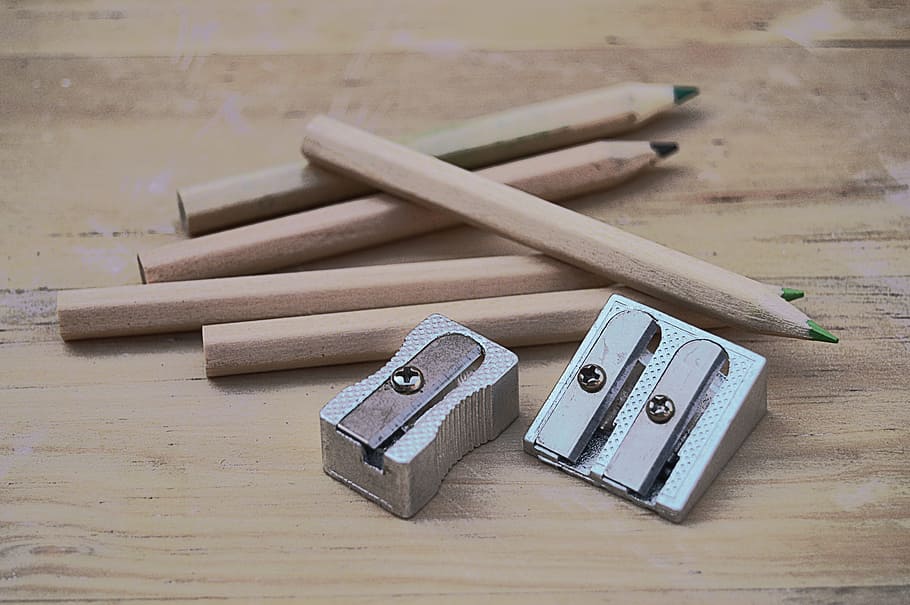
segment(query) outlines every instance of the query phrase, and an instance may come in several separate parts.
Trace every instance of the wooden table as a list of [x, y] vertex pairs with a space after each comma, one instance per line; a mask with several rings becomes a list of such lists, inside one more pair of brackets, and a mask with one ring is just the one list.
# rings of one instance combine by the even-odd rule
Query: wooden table
[[[603, 598], [627, 603], [726, 602], [907, 602], [910, 579], [910, 486], [906, 448], [910, 442], [910, 188], [910, 11], [906, 2], [653, 2], [397, 2], [85, 1], [6, 1], [0, 9], [0, 556], [0, 600], [210, 599], [293, 600], [307, 597], [346, 602], [568, 602]], [[405, 135], [473, 115], [623, 80], [698, 84], [702, 96], [630, 138], [679, 140], [682, 152], [645, 178], [574, 206], [606, 221], [758, 279], [807, 290], [800, 307], [843, 339], [840, 345], [784, 340], [725, 329], [721, 334], [769, 357], [769, 413], [685, 522], [678, 526], [534, 461], [519, 448], [522, 435], [572, 353], [573, 345], [521, 349], [521, 416], [500, 438], [465, 457], [449, 474], [436, 498], [411, 522], [394, 518], [321, 472], [317, 412], [332, 395], [376, 367], [369, 364], [207, 381], [203, 376], [200, 336], [194, 334], [63, 344], [56, 333], [56, 290], [139, 282], [135, 254], [176, 239], [175, 186], [296, 159], [302, 125], [314, 112], [326, 112], [387, 135]], [[509, 252], [523, 248], [477, 231], [459, 229], [319, 264], [330, 266]]]

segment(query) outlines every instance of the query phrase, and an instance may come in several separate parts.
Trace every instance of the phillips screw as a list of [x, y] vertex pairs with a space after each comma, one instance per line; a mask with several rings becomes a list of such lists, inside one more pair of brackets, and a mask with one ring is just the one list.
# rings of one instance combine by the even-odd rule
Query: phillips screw
[[654, 422], [658, 424], [662, 424], [668, 422], [673, 416], [675, 412], [675, 405], [669, 397], [659, 394], [652, 397], [648, 402], [646, 406], [646, 411], [649, 418]]
[[397, 369], [392, 373], [390, 381], [393, 388], [396, 392], [403, 394], [412, 394], [418, 392], [423, 386], [424, 382], [424, 378], [420, 370], [410, 365], [406, 365]]
[[606, 379], [605, 371], [599, 366], [595, 364], [586, 364], [579, 370], [577, 378], [578, 382], [582, 389], [590, 393], [594, 393], [602, 389], [605, 383]]

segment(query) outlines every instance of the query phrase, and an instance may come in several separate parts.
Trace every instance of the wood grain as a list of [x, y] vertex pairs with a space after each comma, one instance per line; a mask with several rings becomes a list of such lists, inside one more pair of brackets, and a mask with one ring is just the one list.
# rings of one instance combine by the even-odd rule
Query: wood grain
[[302, 315], [333, 313], [344, 311], [557, 290], [570, 290], [604, 285], [604, 279], [544, 256], [482, 257], [286, 273], [63, 291], [57, 295], [57, 314], [61, 337], [66, 340], [199, 330], [205, 324], [233, 322]]
[[719, 322], [667, 304], [627, 288], [614, 287], [549, 292], [418, 305], [366, 309], [359, 311], [203, 326], [203, 343], [206, 376], [213, 377], [389, 359], [401, 346], [406, 335], [419, 323], [434, 313], [442, 314], [507, 347], [521, 347], [581, 341], [611, 295], [618, 294], [665, 311], [705, 329], [723, 327]]
[[[376, 194], [181, 241], [153, 249], [138, 256], [143, 281], [151, 283], [260, 273], [302, 264], [306, 262], [439, 230], [459, 224], [453, 217], [428, 210], [383, 194]], [[479, 170], [479, 174], [553, 201], [560, 201], [616, 186], [656, 163], [659, 157], [648, 142], [598, 141]]]
[[[906, 3], [867, 0], [674, 3], [572, 0], [558, 3], [474, 2], [374, 2], [73, 0], [11, 3], [0, 6], [0, 423], [0, 599], [12, 602], [203, 601], [464, 603], [592, 602], [659, 603], [904, 603], [910, 586], [910, 480], [908, 476], [910, 341], [907, 99], [909, 95]], [[322, 473], [317, 412], [336, 392], [378, 368], [370, 363], [206, 380], [198, 333], [62, 343], [54, 306], [58, 290], [139, 283], [135, 254], [176, 240], [173, 188], [292, 160], [307, 118], [323, 111], [391, 137], [404, 137], [466, 118], [618, 81], [683, 79], [702, 88], [702, 96], [634, 135], [639, 138], [680, 140], [682, 152], [672, 162], [608, 193], [579, 200], [572, 207], [634, 233], [763, 281], [806, 289], [802, 308], [843, 339], [834, 347], [725, 329], [720, 334], [769, 358], [769, 412], [681, 527], [537, 463], [520, 450], [521, 437], [576, 348], [573, 344], [520, 348], [521, 416], [501, 437], [470, 454], [452, 469], [436, 498], [410, 523], [391, 517]], [[318, 268], [528, 252], [514, 243], [468, 227], [317, 262]], [[816, 21], [844, 31], [791, 26], [819, 6], [842, 19]], [[860, 40], [894, 41], [891, 47], [862, 48]], [[820, 48], [815, 40], [840, 40], [838, 48]]]

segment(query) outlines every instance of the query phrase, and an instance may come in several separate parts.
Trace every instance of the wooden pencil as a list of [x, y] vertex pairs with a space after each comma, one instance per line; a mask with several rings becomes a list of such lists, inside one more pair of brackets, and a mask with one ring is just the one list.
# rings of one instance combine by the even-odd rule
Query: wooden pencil
[[[378, 192], [366, 197], [330, 205], [170, 244], [139, 254], [138, 260], [143, 281], [148, 283], [261, 273], [428, 232], [452, 226], [459, 222], [449, 214], [426, 209]], [[480, 170], [479, 174], [552, 201], [559, 201], [615, 186], [676, 151], [676, 144], [627, 141], [597, 141], [535, 156]]]
[[324, 116], [318, 116], [306, 126], [303, 152], [313, 161], [369, 183], [413, 202], [448, 211], [473, 225], [485, 228], [535, 248], [552, 256], [658, 297], [720, 318], [728, 324], [770, 334], [832, 342], [837, 339], [763, 284], [725, 269], [626, 232], [591, 218], [474, 174], [452, 165]]
[[516, 347], [578, 341], [583, 337], [610, 296], [618, 293], [662, 310], [705, 329], [720, 328], [722, 322], [687, 311], [627, 288], [619, 287], [551, 292], [367, 310], [329, 314], [203, 326], [203, 341], [206, 375], [211, 377], [388, 359], [400, 346], [405, 335], [418, 323], [432, 313], [440, 313], [505, 346]]
[[[660, 84], [625, 83], [511, 109], [469, 120], [411, 140], [409, 144], [425, 153], [437, 156], [466, 168], [476, 168], [544, 151], [629, 131], [697, 95], [695, 87]], [[369, 193], [372, 189], [355, 180], [345, 179], [300, 162], [296, 162], [179, 189], [177, 193], [179, 214], [184, 228], [191, 236], [219, 230]]]
[[57, 307], [61, 337], [66, 340], [197, 330], [206, 324], [362, 309], [556, 290], [570, 290], [604, 285], [607, 280], [541, 255], [501, 256], [407, 263], [265, 275], [63, 291], [58, 292]]

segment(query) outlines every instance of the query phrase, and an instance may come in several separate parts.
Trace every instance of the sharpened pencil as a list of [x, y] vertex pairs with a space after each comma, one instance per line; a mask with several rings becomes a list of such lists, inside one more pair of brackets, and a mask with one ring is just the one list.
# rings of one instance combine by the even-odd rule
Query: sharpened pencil
[[[457, 219], [448, 214], [426, 209], [385, 194], [378, 193], [372, 195], [165, 245], [139, 254], [138, 260], [143, 281], [148, 283], [253, 274], [299, 265], [306, 262], [414, 236], [457, 225]], [[631, 178], [677, 150], [677, 144], [670, 142], [597, 141], [535, 156], [480, 170], [479, 174], [552, 201], [561, 201], [615, 186]]]
[[[466, 168], [477, 168], [537, 153], [630, 131], [696, 96], [698, 88], [662, 84], [624, 83], [514, 108], [464, 121], [413, 139], [408, 143], [414, 148]], [[182, 188], [177, 191], [178, 208], [184, 229], [192, 236], [215, 231], [370, 193], [373, 188], [304, 163], [296, 162]]]
[[[57, 312], [61, 337], [68, 341], [84, 339], [198, 330], [205, 324], [236, 322], [301, 315], [333, 313], [350, 310], [559, 290], [564, 291], [605, 285], [608, 280], [542, 255], [514, 255], [442, 260], [284, 273], [58, 291]], [[767, 286], [774, 293], [785, 290], [776, 286]]]
[[302, 151], [312, 161], [424, 206], [448, 211], [465, 221], [525, 244], [566, 262], [625, 284], [664, 300], [671, 301], [717, 317], [731, 325], [769, 334], [836, 343], [836, 338], [764, 284], [640, 237], [520, 191], [505, 186], [325, 116], [313, 118], [306, 128]]

